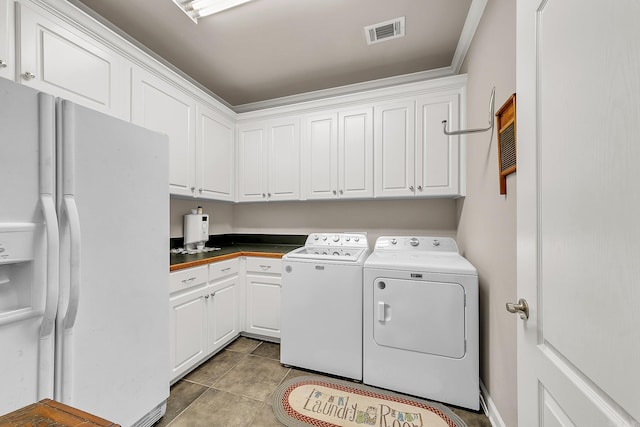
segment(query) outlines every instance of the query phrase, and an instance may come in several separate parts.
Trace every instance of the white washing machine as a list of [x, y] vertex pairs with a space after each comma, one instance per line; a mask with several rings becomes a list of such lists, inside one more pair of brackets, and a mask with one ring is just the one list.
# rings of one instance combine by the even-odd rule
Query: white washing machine
[[479, 410], [479, 358], [478, 281], [476, 269], [459, 254], [455, 240], [450, 238], [391, 236], [378, 237], [373, 251], [364, 264], [364, 308], [363, 383], [475, 410]]
[[308, 236], [305, 246], [287, 254], [282, 258], [281, 321], [280, 361], [284, 364], [358, 380], [362, 380], [362, 302], [363, 264], [370, 251], [365, 233], [315, 233]]

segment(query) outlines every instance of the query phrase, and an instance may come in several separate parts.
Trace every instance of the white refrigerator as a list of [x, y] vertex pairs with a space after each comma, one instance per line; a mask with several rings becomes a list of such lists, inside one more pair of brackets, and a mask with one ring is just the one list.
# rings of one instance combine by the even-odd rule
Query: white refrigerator
[[0, 415], [45, 398], [51, 398], [125, 426], [149, 426], [164, 414], [169, 393], [168, 312], [169, 226], [168, 137], [0, 78]]

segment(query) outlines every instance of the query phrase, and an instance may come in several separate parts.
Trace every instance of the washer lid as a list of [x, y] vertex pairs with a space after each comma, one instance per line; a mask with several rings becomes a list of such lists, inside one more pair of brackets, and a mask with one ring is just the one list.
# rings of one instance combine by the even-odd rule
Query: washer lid
[[382, 252], [374, 251], [365, 262], [364, 268], [410, 271], [417, 271], [421, 272], [472, 275], [476, 276], [477, 272], [471, 263], [463, 257], [457, 253], [445, 252], [441, 253], [435, 252], [419, 252], [409, 253], [400, 251], [396, 252]]

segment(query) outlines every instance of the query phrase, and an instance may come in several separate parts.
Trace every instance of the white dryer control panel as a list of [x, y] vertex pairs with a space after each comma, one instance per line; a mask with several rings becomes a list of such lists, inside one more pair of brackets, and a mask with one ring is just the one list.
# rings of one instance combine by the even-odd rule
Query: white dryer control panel
[[433, 252], [448, 252], [459, 253], [457, 244], [453, 238], [443, 237], [422, 237], [400, 236], [381, 236], [376, 241], [374, 251], [384, 251], [388, 250], [397, 251], [410, 251]]

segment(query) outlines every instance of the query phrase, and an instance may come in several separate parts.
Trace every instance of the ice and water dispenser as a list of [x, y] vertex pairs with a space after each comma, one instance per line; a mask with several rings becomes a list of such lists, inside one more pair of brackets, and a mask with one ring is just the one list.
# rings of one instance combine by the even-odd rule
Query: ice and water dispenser
[[36, 224], [26, 223], [0, 224], [0, 325], [21, 319], [30, 315], [37, 315], [41, 308], [42, 300], [41, 296], [36, 288], [42, 287], [37, 284], [45, 278], [36, 276], [40, 268], [36, 268], [41, 255], [37, 255], [38, 249], [36, 242], [36, 236], [42, 232]]

